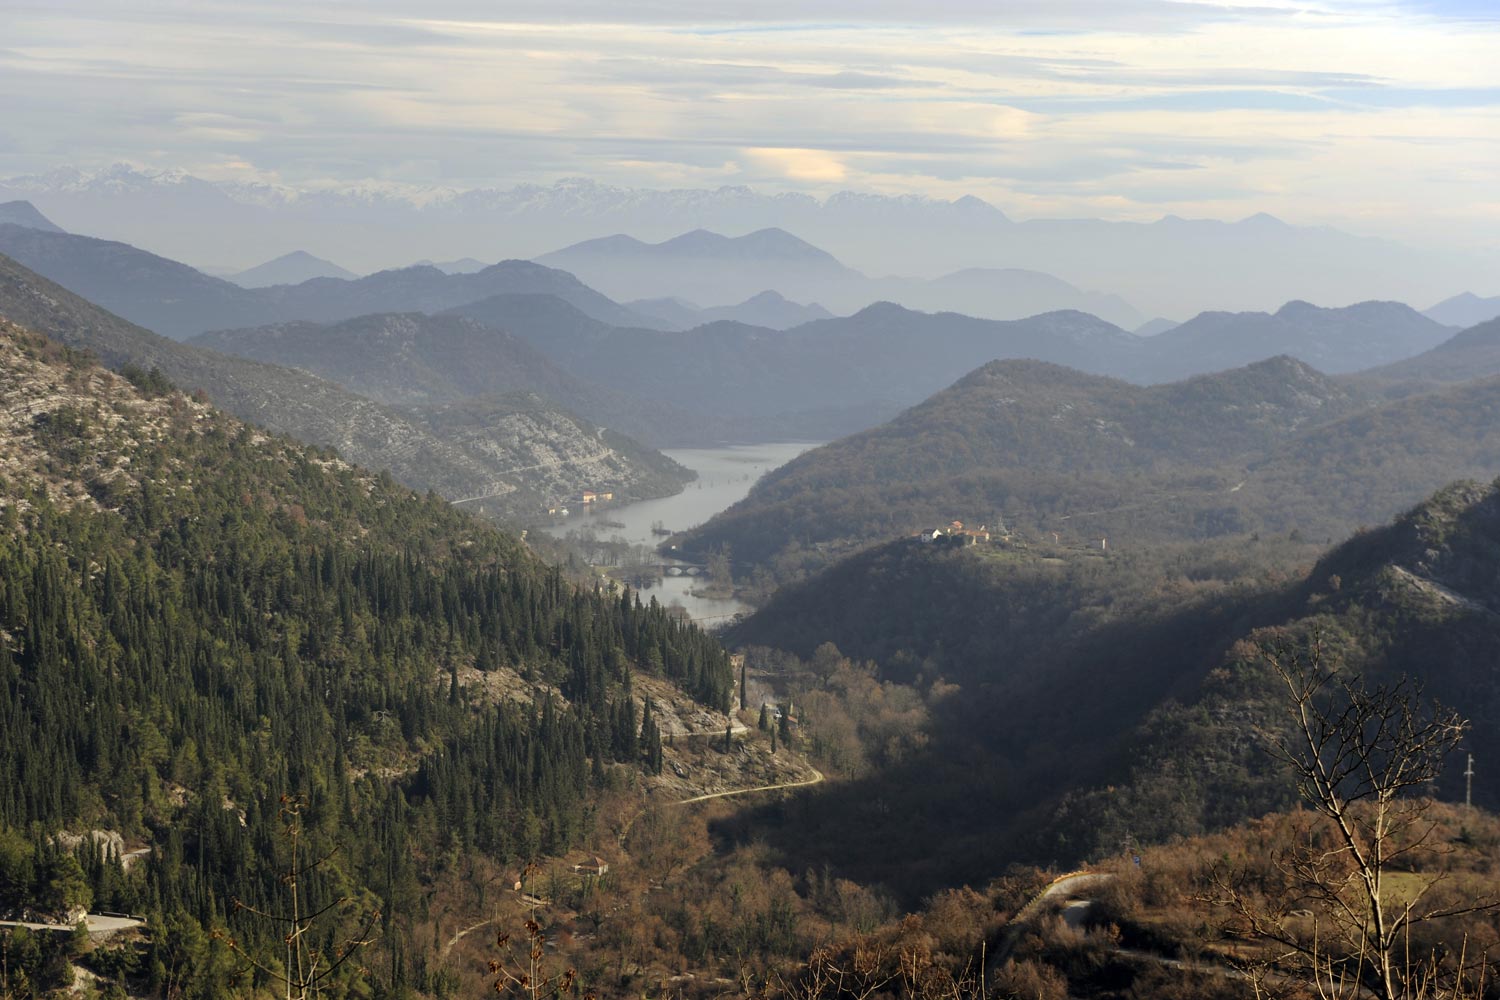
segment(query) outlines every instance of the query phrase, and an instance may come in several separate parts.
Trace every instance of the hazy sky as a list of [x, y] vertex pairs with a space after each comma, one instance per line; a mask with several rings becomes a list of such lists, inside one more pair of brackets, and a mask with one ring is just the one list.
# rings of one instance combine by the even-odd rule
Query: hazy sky
[[372, 180], [418, 185], [501, 186], [581, 175], [629, 187], [715, 186], [981, 195], [1016, 217], [1072, 215], [1151, 219], [1167, 213], [1235, 219], [1258, 211], [1424, 242], [1494, 242], [1500, 229], [1500, 0], [1181, 2], [1161, 0], [758, 0], [336, 2], [265, 0], [0, 0], [0, 176], [123, 161], [217, 178], [241, 177], [304, 186]]

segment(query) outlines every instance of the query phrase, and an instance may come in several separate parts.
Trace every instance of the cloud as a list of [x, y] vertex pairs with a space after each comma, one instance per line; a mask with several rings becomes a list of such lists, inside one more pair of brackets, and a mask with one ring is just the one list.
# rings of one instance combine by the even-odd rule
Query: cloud
[[1202, 3], [1165, 0], [882, 0], [644, 1], [438, 0], [419, 9], [395, 0], [165, 0], [126, 6], [104, 0], [58, 0], [8, 10], [0, 89], [8, 98], [0, 175], [122, 160], [262, 175], [305, 187], [381, 179], [455, 186], [502, 186], [581, 174], [628, 185], [747, 183], [826, 194], [837, 188], [986, 196], [1012, 213], [1104, 211], [1137, 218], [1210, 207], [1237, 218], [1268, 208], [1284, 216], [1336, 222], [1350, 216], [1379, 231], [1431, 231], [1433, 219], [1465, 217], [1466, 206], [1494, 206], [1493, 164], [1500, 161], [1500, 91], [1493, 66], [1500, 25], [1484, 16], [1492, 0], [1269, 0]]
[[820, 183], [844, 181], [848, 176], [848, 170], [840, 158], [824, 150], [797, 148], [762, 148], [747, 148], [744, 153], [752, 162], [790, 180], [815, 182]]

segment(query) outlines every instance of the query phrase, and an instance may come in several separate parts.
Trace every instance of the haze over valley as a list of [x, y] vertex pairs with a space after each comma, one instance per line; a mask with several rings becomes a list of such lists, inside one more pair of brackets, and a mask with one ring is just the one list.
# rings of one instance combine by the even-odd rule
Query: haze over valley
[[0, 978], [0, 1000], [449, 1000], [472, 996], [795, 1000], [1488, 999], [1500, 981], [1500, 784], [1500, 179], [1499, 16], [1484, 3], [1288, 3], [594, 4], [81, 3], [0, 14], [7, 113], [0, 125]]

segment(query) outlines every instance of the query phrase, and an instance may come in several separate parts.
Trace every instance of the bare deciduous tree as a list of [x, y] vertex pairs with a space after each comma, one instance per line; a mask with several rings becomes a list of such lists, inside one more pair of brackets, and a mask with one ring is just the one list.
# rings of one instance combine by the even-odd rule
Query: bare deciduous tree
[[1232, 914], [1229, 930], [1276, 947], [1250, 974], [1257, 996], [1272, 996], [1311, 984], [1322, 999], [1373, 996], [1380, 1000], [1451, 1000], [1481, 995], [1487, 957], [1468, 955], [1461, 941], [1455, 954], [1413, 954], [1412, 931], [1419, 926], [1495, 908], [1495, 899], [1439, 899], [1435, 891], [1446, 877], [1437, 862], [1447, 848], [1436, 840], [1429, 792], [1447, 757], [1461, 742], [1468, 725], [1456, 712], [1425, 700], [1420, 683], [1408, 678], [1367, 688], [1359, 677], [1340, 673], [1319, 632], [1304, 643], [1278, 637], [1261, 645], [1261, 657], [1285, 686], [1291, 735], [1275, 739], [1270, 752], [1287, 766], [1312, 814], [1294, 842], [1258, 870], [1217, 868], [1211, 873], [1212, 897]]

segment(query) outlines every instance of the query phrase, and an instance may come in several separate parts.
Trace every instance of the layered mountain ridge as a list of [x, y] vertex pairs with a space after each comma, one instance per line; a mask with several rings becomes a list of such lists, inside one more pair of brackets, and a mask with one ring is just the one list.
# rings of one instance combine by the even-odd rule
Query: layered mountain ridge
[[832, 555], [955, 518], [1100, 544], [1150, 544], [1167, 539], [1288, 531], [1329, 539], [1390, 516], [1455, 476], [1488, 477], [1500, 468], [1500, 438], [1492, 433], [1500, 400], [1500, 377], [1386, 403], [1370, 401], [1301, 362], [1280, 358], [1217, 374], [1145, 388], [1031, 362], [992, 362], [881, 427], [811, 450], [758, 483], [747, 498], [678, 541], [683, 550], [698, 554], [728, 545], [744, 569], [763, 564], [783, 577], [827, 562]]
[[[228, 356], [161, 337], [110, 314], [10, 260], [0, 257], [0, 314], [72, 347], [89, 350], [110, 366], [160, 370], [167, 379], [188, 389], [203, 389], [218, 404], [246, 420], [335, 449], [351, 461], [368, 467], [385, 468], [409, 486], [434, 489], [451, 498], [491, 496], [491, 511], [525, 512], [584, 488], [617, 484], [623, 494], [662, 495], [676, 491], [689, 477], [684, 470], [629, 441], [603, 438], [599, 429], [531, 399], [520, 399], [504, 421], [494, 406], [456, 438], [438, 436], [425, 413], [383, 406], [309, 373]], [[455, 414], [444, 412], [445, 431], [452, 432]]]

